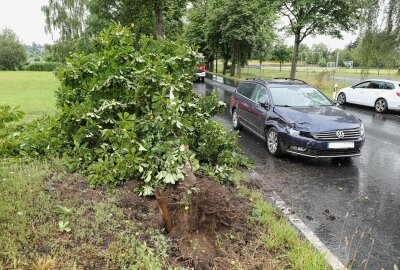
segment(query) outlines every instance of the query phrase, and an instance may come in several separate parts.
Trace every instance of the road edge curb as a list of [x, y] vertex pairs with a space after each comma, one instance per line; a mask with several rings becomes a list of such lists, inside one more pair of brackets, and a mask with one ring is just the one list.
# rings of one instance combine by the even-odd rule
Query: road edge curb
[[331, 252], [322, 242], [308, 227], [299, 217], [291, 212], [289, 207], [286, 204], [274, 190], [271, 198], [273, 202], [276, 206], [290, 222], [316, 249], [324, 255], [328, 263], [332, 268], [332, 270], [348, 270], [341, 262], [338, 257]]

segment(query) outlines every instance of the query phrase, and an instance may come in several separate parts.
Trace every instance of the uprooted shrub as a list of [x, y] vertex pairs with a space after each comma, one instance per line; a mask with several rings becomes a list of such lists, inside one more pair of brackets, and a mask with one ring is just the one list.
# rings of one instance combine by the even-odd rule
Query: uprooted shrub
[[195, 71], [195, 66], [199, 64], [197, 54], [187, 46], [174, 42], [143, 37], [138, 43], [129, 28], [114, 25], [103, 31], [94, 42], [95, 52], [88, 54], [74, 54], [58, 72], [60, 86], [57, 92], [57, 105], [60, 113], [55, 117], [36, 121], [32, 127], [21, 127], [15, 132], [10, 133], [7, 145], [0, 146], [0, 153], [8, 155], [33, 155], [54, 154], [62, 156], [71, 170], [80, 170], [87, 174], [92, 185], [115, 185], [123, 181], [135, 178], [141, 179], [144, 183], [139, 192], [145, 195], [152, 195], [156, 187], [175, 183], [186, 178], [185, 164], [190, 163], [193, 170], [200, 169], [201, 173], [211, 175], [222, 182], [231, 182], [241, 165], [249, 166], [249, 161], [241, 153], [237, 143], [236, 134], [228, 132], [219, 124], [209, 119], [214, 115], [222, 111], [225, 104], [219, 101], [215, 94], [201, 99], [192, 89]]

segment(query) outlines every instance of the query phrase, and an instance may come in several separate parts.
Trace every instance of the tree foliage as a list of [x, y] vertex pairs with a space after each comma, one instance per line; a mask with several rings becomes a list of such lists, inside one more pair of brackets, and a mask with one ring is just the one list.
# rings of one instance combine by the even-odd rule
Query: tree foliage
[[155, 187], [173, 184], [185, 178], [187, 164], [203, 173], [215, 176], [220, 181], [228, 182], [233, 180], [238, 166], [249, 164], [247, 159], [242, 155], [237, 143], [236, 135], [226, 131], [222, 125], [209, 119], [224, 108], [224, 104], [214, 95], [202, 99], [193, 92], [192, 87], [198, 55], [188, 47], [175, 42], [144, 37], [139, 41], [132, 35], [130, 29], [118, 26], [110, 26], [94, 41], [96, 49], [93, 53], [74, 54], [58, 74], [60, 81], [60, 87], [57, 93], [57, 105], [60, 111], [56, 119], [49, 118], [12, 132], [0, 147], [0, 155], [33, 155], [53, 154], [64, 157], [67, 165], [71, 170], [81, 170], [87, 174], [91, 183], [95, 185], [115, 185], [123, 181], [135, 178], [143, 180], [143, 186], [139, 191], [146, 196], [152, 194]]
[[240, 78], [241, 72], [240, 68], [250, 57], [256, 41], [260, 41], [257, 37], [261, 35], [265, 37], [269, 35], [268, 29], [273, 29], [272, 24], [275, 19], [274, 13], [271, 6], [259, 1], [254, 1], [246, 0], [242, 1], [238, 0], [225, 0], [221, 1], [211, 0], [209, 4], [210, 13], [207, 17], [207, 41], [210, 47], [214, 50], [218, 50], [225, 59], [229, 56], [232, 64], [230, 72], [231, 76], [235, 75], [236, 68]]
[[361, 6], [359, 0], [300, 0], [278, 0], [276, 2], [282, 15], [288, 19], [289, 23], [287, 27], [288, 32], [294, 36], [294, 50], [290, 77], [295, 78], [296, 69], [298, 60], [299, 45], [308, 35], [321, 34], [330, 35], [336, 37], [341, 37], [341, 31], [349, 31], [355, 28], [360, 17]]
[[292, 54], [291, 49], [282, 42], [280, 42], [275, 45], [273, 50], [272, 52], [271, 59], [279, 62], [280, 64], [280, 70], [281, 72], [282, 63], [290, 60], [292, 56]]
[[[389, 0], [384, 2], [377, 0], [365, 0], [365, 7], [360, 35], [356, 50], [355, 56], [360, 65], [365, 68], [365, 76], [367, 76], [369, 67], [373, 67], [384, 68], [382, 67], [392, 68], [399, 65], [400, 57], [400, 45], [399, 47], [400, 37], [399, 31], [400, 29], [400, 21], [398, 17], [400, 14], [400, 2]], [[381, 17], [382, 13], [386, 15], [383, 21]]]
[[87, 13], [87, 6], [88, 0], [49, 0], [48, 4], [42, 7], [42, 11], [45, 16], [46, 27], [45, 28], [46, 32], [53, 34], [55, 30], [59, 33], [61, 42], [64, 41], [81, 37], [85, 30], [85, 21]]
[[60, 34], [60, 38], [56, 44], [51, 46], [52, 60], [63, 61], [72, 53], [84, 51], [89, 52], [93, 49], [90, 45], [89, 39], [95, 36], [111, 24], [118, 23], [124, 26], [128, 27], [132, 24], [137, 26], [132, 30], [136, 38], [140, 39], [141, 35], [165, 37], [174, 40], [178, 39], [181, 35], [183, 30], [183, 16], [188, 0], [89, 0], [49, 0], [48, 4], [41, 8], [46, 18], [46, 31], [50, 33], [57, 30]]
[[256, 35], [254, 35], [252, 43], [253, 44], [252, 53], [252, 59], [256, 59], [260, 61], [260, 65], [270, 57], [273, 51], [273, 44], [275, 37], [274, 29], [270, 27], [261, 27]]
[[11, 29], [5, 28], [0, 33], [0, 70], [16, 70], [21, 68], [23, 64], [25, 64], [27, 60], [27, 53], [25, 48], [23, 44], [19, 41], [17, 36]]

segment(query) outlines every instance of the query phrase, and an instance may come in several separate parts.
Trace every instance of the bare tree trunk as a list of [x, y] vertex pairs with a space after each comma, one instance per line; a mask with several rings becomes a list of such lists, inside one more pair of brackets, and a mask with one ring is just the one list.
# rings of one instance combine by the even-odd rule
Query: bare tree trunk
[[166, 200], [162, 192], [159, 188], [156, 188], [155, 195], [156, 195], [156, 199], [163, 217], [163, 221], [164, 220], [167, 232], [170, 233], [173, 229], [173, 222], [170, 213], [168, 209], [168, 205]]
[[236, 58], [237, 57], [233, 56], [232, 57], [230, 72], [230, 76], [234, 77], [233, 76], [235, 75], [236, 65]]
[[280, 60], [280, 73], [282, 70], [282, 62]]
[[230, 75], [231, 77], [235, 76], [235, 72], [236, 68], [237, 60], [238, 53], [236, 44], [234, 44], [232, 50], [232, 58], [230, 71]]
[[207, 65], [208, 64], [207, 70], [213, 71], [214, 67], [214, 55], [209, 55], [208, 61]]
[[155, 5], [156, 23], [155, 28], [157, 38], [159, 39], [164, 38], [165, 34], [164, 27], [163, 8], [163, 0], [157, 0], [156, 2], [155, 0]]
[[240, 79], [241, 77], [241, 69], [242, 65], [241, 60], [241, 56], [239, 46], [238, 44], [237, 49], [238, 54], [238, 58], [237, 62], [238, 60], [237, 67], [238, 65], [237, 74]]
[[218, 73], [218, 53], [215, 54], [215, 58], [216, 64], [215, 65], [216, 69], [216, 73]]
[[295, 33], [294, 50], [292, 61], [290, 76], [290, 79], [295, 79], [296, 77], [296, 71], [298, 60], [299, 51], [300, 39], [300, 31], [298, 31]]
[[223, 68], [223, 75], [226, 75], [226, 73], [228, 65], [228, 60], [226, 59], [224, 59]]

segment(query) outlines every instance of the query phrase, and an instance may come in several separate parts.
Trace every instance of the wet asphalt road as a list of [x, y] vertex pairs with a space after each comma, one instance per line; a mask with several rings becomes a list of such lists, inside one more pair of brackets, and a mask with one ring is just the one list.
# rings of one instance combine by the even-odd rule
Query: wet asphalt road
[[[343, 108], [363, 120], [366, 132], [367, 138], [361, 157], [357, 157], [346, 163], [333, 159], [307, 159], [289, 156], [278, 159], [269, 156], [264, 142], [245, 130], [240, 131], [239, 141], [242, 149], [255, 163], [256, 169], [250, 173], [253, 180], [253, 185], [261, 190], [267, 198], [274, 191], [279, 195], [335, 255], [339, 256], [343, 263], [353, 262], [353, 269], [393, 269], [394, 264], [400, 265], [400, 114], [377, 114], [372, 109], [354, 106], [347, 106]], [[231, 91], [235, 88], [207, 79], [205, 83], [195, 83], [194, 90], [201, 95], [209, 95], [212, 91], [216, 91], [229, 108]], [[227, 128], [231, 128], [229, 110], [217, 117]]]

